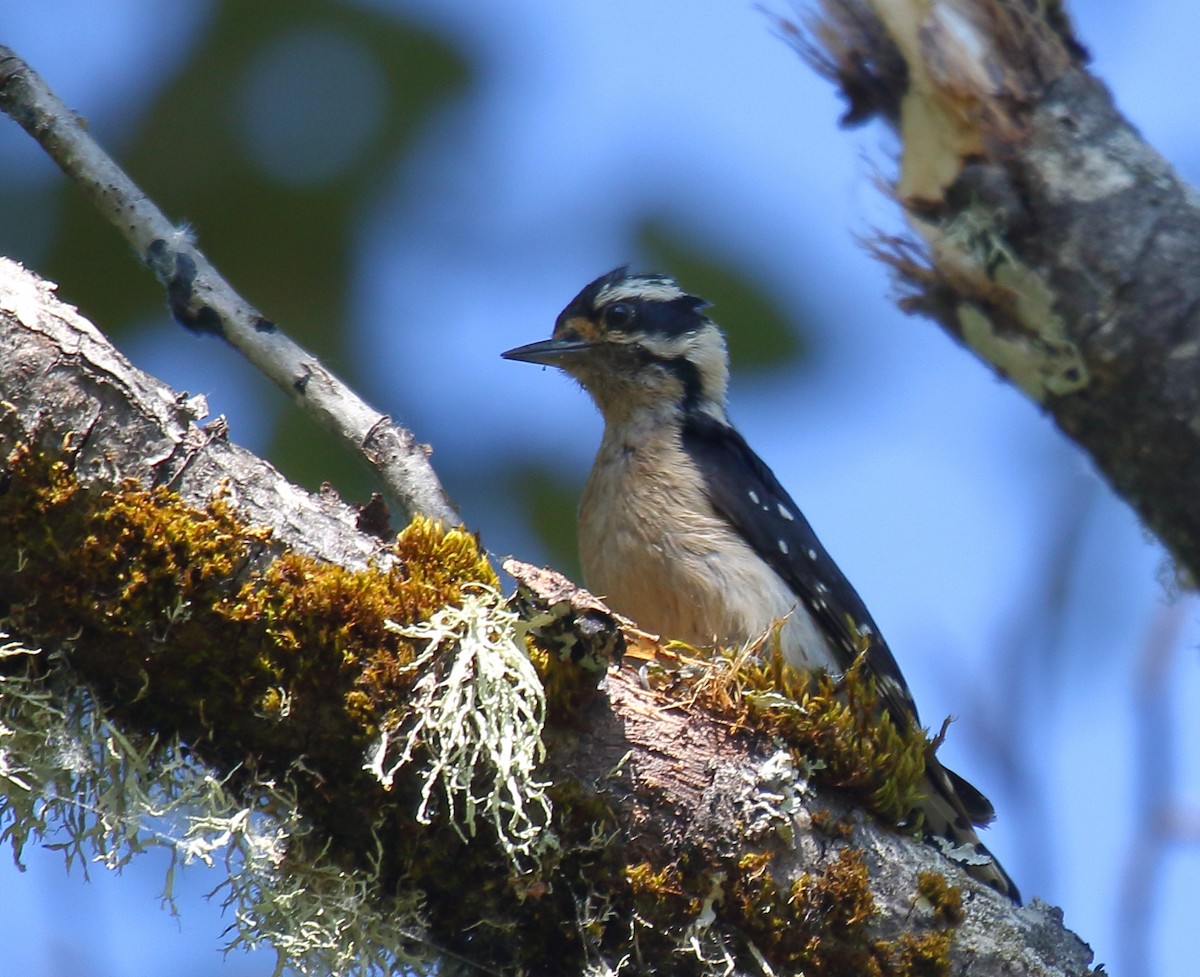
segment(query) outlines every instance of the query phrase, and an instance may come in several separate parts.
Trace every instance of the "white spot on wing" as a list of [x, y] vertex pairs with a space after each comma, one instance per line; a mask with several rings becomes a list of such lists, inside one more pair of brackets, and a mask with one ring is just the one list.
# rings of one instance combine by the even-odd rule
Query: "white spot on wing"
[[903, 682], [897, 682], [891, 675], [881, 675], [876, 676], [879, 688], [883, 691], [884, 695], [896, 699], [901, 702], [907, 704], [911, 703], [911, 694]]
[[749, 490], [748, 495], [752, 503], [757, 504], [759, 503], [759, 498], [757, 494], [754, 490]]
[[817, 554], [814, 549], [810, 549], [806, 552], [809, 559], [815, 561], [817, 558]]
[[781, 552], [785, 555], [789, 554], [789, 549], [787, 543], [781, 539], [776, 542], [778, 542], [778, 546]]
[[795, 517], [783, 504], [776, 504], [780, 515], [787, 521], [794, 521]]

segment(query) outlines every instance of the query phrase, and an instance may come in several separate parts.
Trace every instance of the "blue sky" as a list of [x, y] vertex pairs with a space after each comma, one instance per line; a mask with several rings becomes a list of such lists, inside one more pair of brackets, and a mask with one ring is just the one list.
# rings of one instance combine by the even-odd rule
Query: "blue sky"
[[[545, 557], [492, 472], [551, 451], [567, 461], [580, 485], [600, 433], [588, 398], [558, 375], [499, 360], [498, 351], [548, 335], [557, 311], [595, 275], [633, 259], [630, 224], [648, 211], [666, 216], [699, 249], [711, 249], [815, 325], [815, 359], [803, 368], [734, 375], [732, 417], [790, 490], [889, 636], [927, 722], [958, 716], [942, 758], [993, 797], [1000, 819], [986, 839], [1027, 894], [1063, 906], [1067, 922], [1111, 965], [1121, 954], [1124, 862], [1139, 831], [1132, 802], [1140, 771], [1133, 686], [1153, 628], [1174, 625], [1162, 709], [1173, 718], [1179, 799], [1195, 813], [1200, 787], [1196, 602], [1174, 611], [1162, 601], [1163, 556], [1077, 450], [1031, 405], [926, 322], [898, 314], [887, 274], [855, 240], [875, 227], [899, 228], [897, 215], [870, 183], [876, 169], [888, 172], [894, 144], [879, 128], [840, 132], [837, 95], [803, 66], [750, 3], [509, 0], [378, 2], [372, 6], [418, 19], [467, 52], [480, 74], [477, 84], [436, 119], [363, 213], [353, 240], [354, 305], [347, 316], [371, 398], [431, 443], [450, 490], [493, 551]], [[32, 975], [269, 974], [269, 957], [219, 956], [222, 921], [198, 896], [216, 884], [201, 871], [186, 874], [179, 921], [157, 908], [162, 866], [138, 865], [123, 877], [65, 878], [55, 855], [38, 855], [21, 875], [0, 859], [0, 902], [11, 908], [0, 949], [7, 970]], [[35, 65], [110, 145], [119, 146], [156, 90], [194, 43], [212, 11], [205, 3], [110, 0], [105, 5], [62, 1], [7, 10], [4, 40]], [[1200, 9], [1176, 0], [1127, 6], [1094, 1], [1072, 4], [1079, 32], [1122, 109], [1187, 178], [1200, 177], [1198, 89], [1179, 86], [1200, 29]], [[214, 413], [228, 414], [235, 440], [259, 448], [273, 416], [228, 350], [165, 330], [128, 344], [137, 362], [182, 387], [207, 392]], [[1192, 974], [1190, 927], [1200, 855], [1195, 844], [1173, 848], [1156, 893], [1147, 974]], [[48, 179], [13, 126], [0, 127], [0, 173], [30, 183]], [[1056, 548], [1073, 541], [1064, 573], [1054, 576]], [[1045, 593], [1061, 582], [1060, 615], [1047, 611]], [[344, 76], [370, 94], [370, 67]], [[337, 159], [290, 179], [325, 179]], [[271, 144], [245, 149], [272, 168]], [[202, 240], [205, 215], [189, 214]]]

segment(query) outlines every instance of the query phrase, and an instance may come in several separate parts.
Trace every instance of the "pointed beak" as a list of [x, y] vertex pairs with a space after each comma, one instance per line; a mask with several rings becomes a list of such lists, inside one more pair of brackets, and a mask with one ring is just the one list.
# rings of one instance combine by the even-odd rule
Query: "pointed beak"
[[500, 355], [505, 359], [528, 362], [541, 365], [561, 367], [566, 361], [586, 354], [594, 345], [579, 339], [551, 339], [529, 344], [505, 351]]

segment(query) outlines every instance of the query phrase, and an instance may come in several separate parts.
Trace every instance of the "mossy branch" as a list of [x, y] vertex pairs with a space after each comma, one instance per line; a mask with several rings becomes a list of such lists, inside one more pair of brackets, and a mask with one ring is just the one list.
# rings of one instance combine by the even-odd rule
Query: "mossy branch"
[[[1022, 909], [978, 886], [932, 848], [889, 830], [798, 774], [792, 755], [751, 723], [741, 729], [683, 696], [647, 688], [633, 669], [612, 670], [598, 692], [594, 666], [608, 655], [575, 654], [587, 636], [608, 625], [594, 602], [563, 600], [569, 612], [535, 614], [568, 629], [576, 613], [587, 626], [531, 656], [546, 677], [545, 763], [531, 734], [471, 715], [487, 744], [450, 735], [439, 754], [426, 708], [419, 682], [486, 710], [520, 686], [511, 615], [467, 610], [470, 595], [496, 581], [471, 534], [418, 521], [392, 541], [359, 532], [352, 508], [290, 487], [271, 467], [194, 423], [195, 407], [132, 367], [43, 283], [0, 260], [0, 612], [13, 641], [0, 659], [0, 821], [15, 850], [56, 825], [78, 841], [77, 854], [118, 866], [152, 835], [185, 859], [228, 859], [239, 946], [267, 940], [294, 970], [373, 973], [436, 961], [440, 972], [838, 973], [845, 961], [869, 961], [880, 975], [981, 972], [994, 963], [1052, 974], [1084, 974], [1090, 955], [1050, 908], [1036, 902]], [[411, 758], [384, 784], [370, 763], [384, 734], [416, 732]], [[425, 773], [453, 754], [467, 756], [479, 776], [430, 788]], [[544, 715], [536, 697], [505, 708], [533, 730]], [[493, 802], [470, 836], [465, 806]], [[541, 827], [558, 841], [519, 849]], [[462, 643], [473, 627], [485, 637], [466, 655]], [[466, 672], [491, 676], [468, 690]], [[448, 638], [431, 654], [431, 629]], [[958, 890], [963, 913], [948, 911]]]

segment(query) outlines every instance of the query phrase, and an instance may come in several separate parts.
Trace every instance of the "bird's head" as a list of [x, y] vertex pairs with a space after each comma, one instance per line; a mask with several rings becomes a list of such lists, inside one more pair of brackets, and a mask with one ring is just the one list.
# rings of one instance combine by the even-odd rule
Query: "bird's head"
[[640, 409], [675, 409], [683, 412], [702, 411], [724, 422], [728, 361], [724, 335], [704, 313], [707, 302], [684, 292], [672, 279], [663, 276], [631, 274], [624, 266], [602, 276], [585, 287], [558, 316], [551, 339], [504, 351], [503, 357], [560, 368], [576, 379], [591, 395], [608, 421]]

